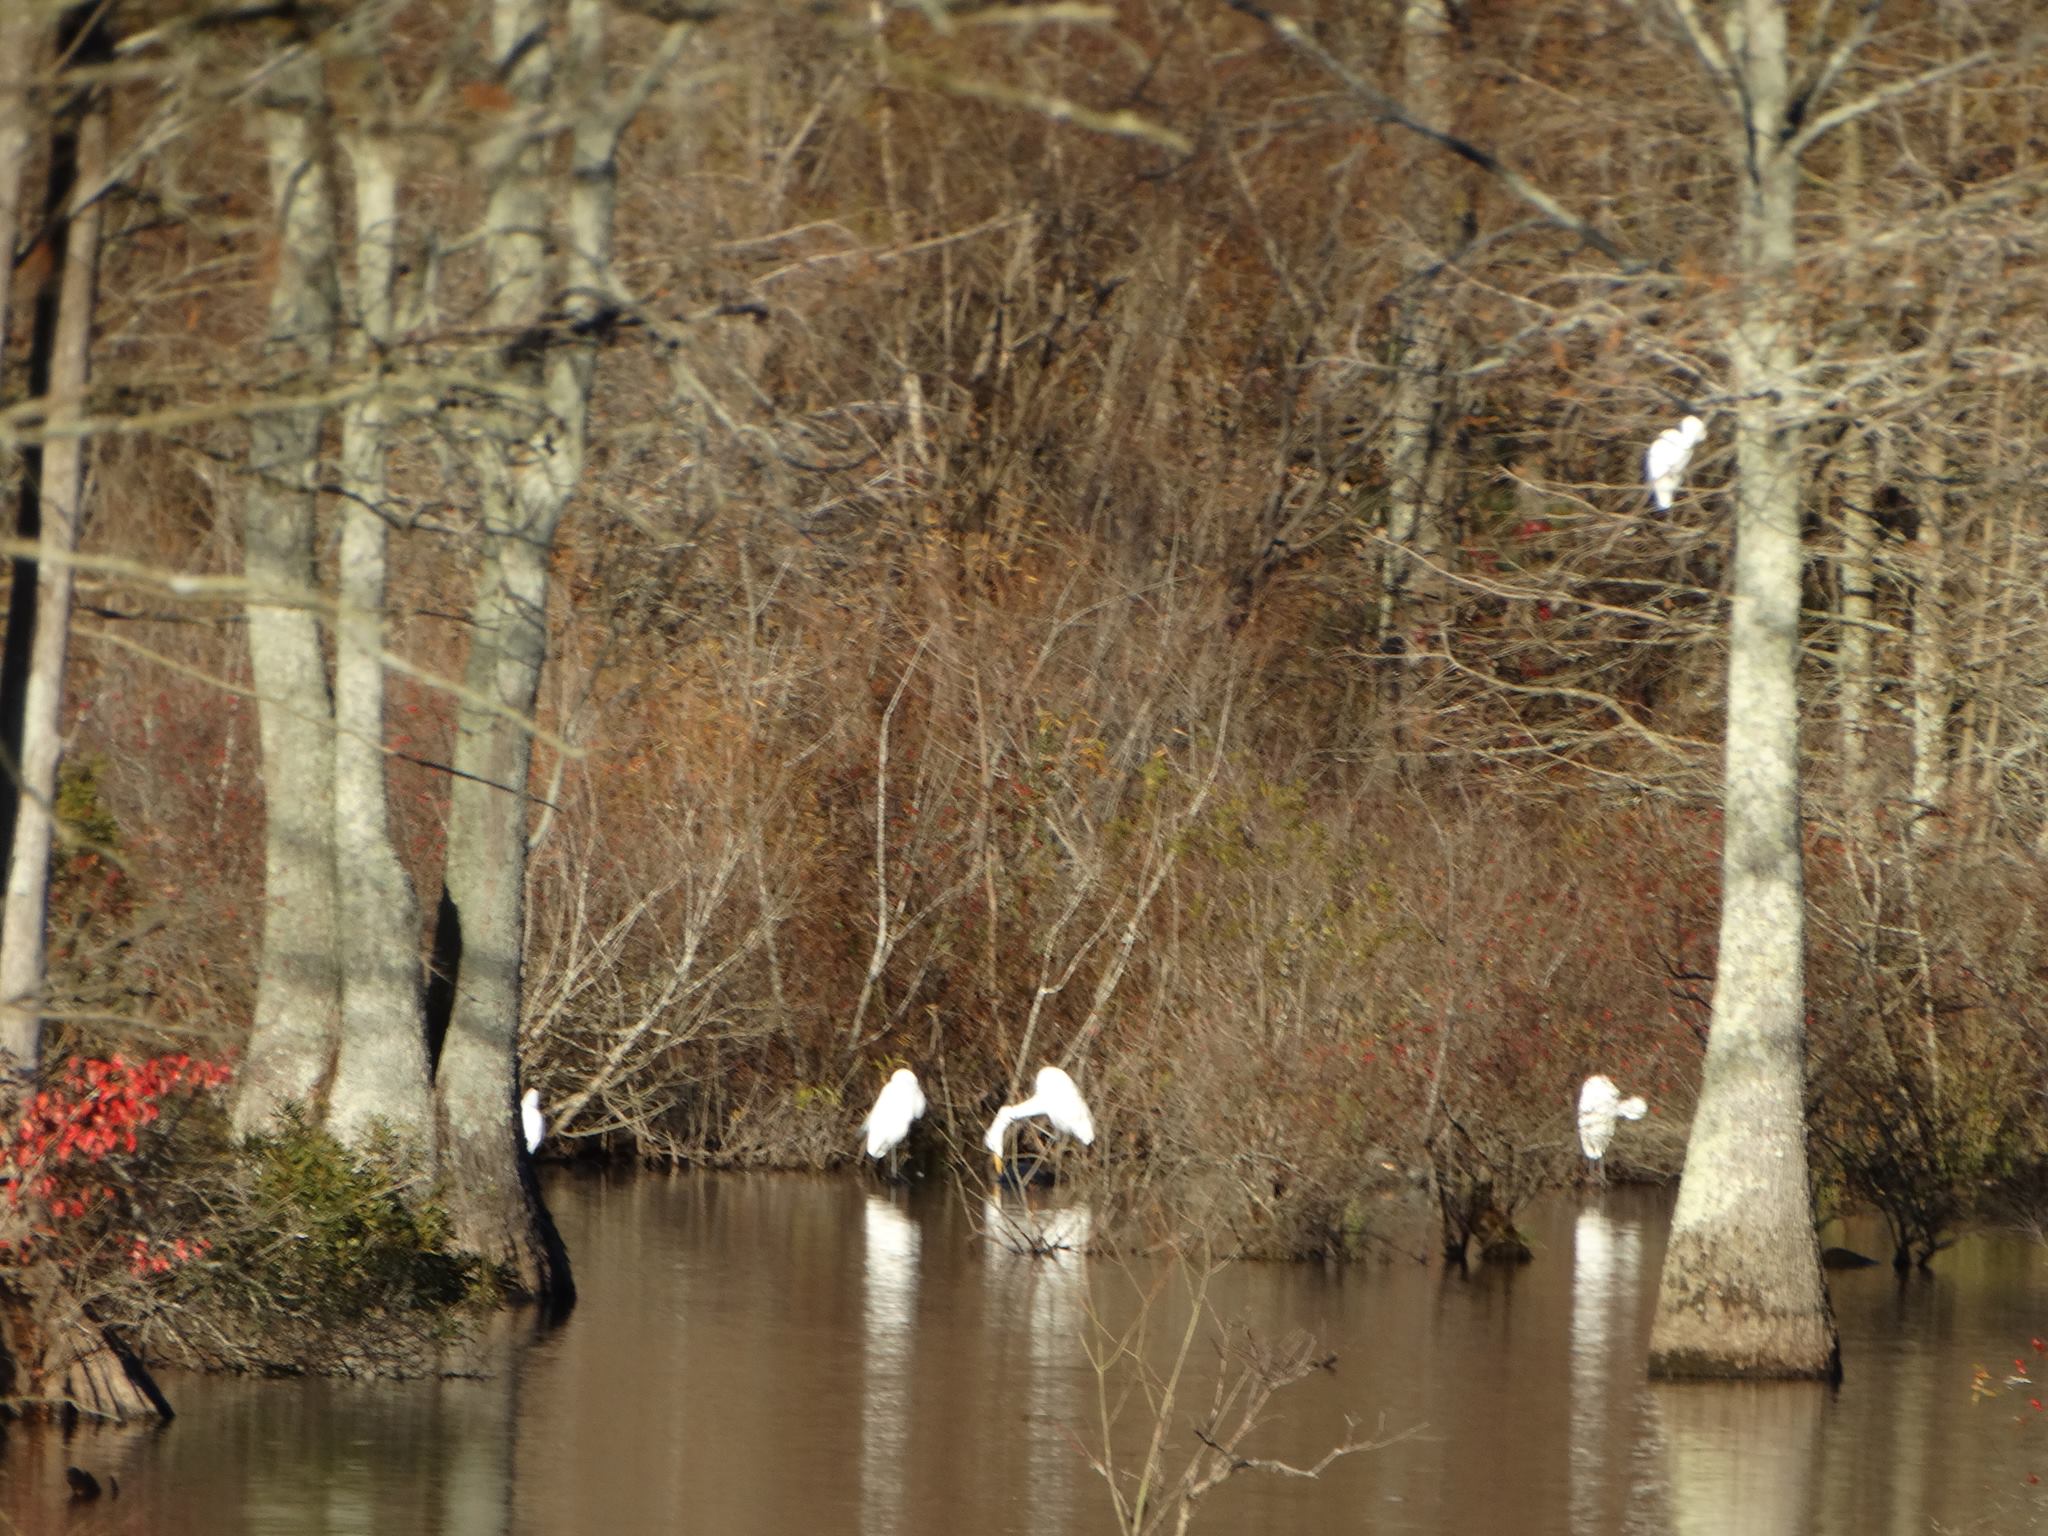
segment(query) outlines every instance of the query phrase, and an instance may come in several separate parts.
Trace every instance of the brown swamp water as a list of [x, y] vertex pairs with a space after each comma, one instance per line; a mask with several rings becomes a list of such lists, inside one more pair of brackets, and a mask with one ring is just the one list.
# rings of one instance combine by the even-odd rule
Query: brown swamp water
[[[849, 1178], [556, 1176], [549, 1195], [577, 1263], [582, 1305], [557, 1331], [507, 1327], [490, 1343], [491, 1379], [345, 1383], [169, 1378], [177, 1422], [151, 1434], [10, 1432], [0, 1450], [0, 1533], [683, 1533], [905, 1536], [1114, 1532], [1105, 1486], [1089, 1462], [1106, 1440], [1087, 1342], [1138, 1317], [1140, 1291], [1166, 1275], [1145, 1346], [1163, 1367], [1187, 1315], [1182, 1270], [1010, 1252], [975, 1202], [939, 1190], [888, 1193]], [[1848, 1374], [1843, 1387], [1651, 1387], [1644, 1379], [1645, 1340], [1669, 1206], [1663, 1193], [1619, 1190], [1538, 1210], [1529, 1223], [1538, 1259], [1518, 1272], [1459, 1275], [1401, 1260], [1343, 1266], [1235, 1265], [1214, 1277], [1208, 1299], [1224, 1322], [1271, 1341], [1308, 1329], [1338, 1362], [1277, 1397], [1250, 1453], [1306, 1463], [1346, 1435], [1346, 1419], [1393, 1443], [1334, 1465], [1317, 1482], [1244, 1473], [1203, 1500], [1193, 1530], [1229, 1533], [1725, 1533], [2018, 1532], [2048, 1525], [2048, 1429], [2022, 1386], [1973, 1403], [1971, 1367], [1981, 1362], [2002, 1379], [2048, 1325], [2048, 1256], [2028, 1243], [1972, 1240], [1902, 1284], [1886, 1267], [1831, 1276]], [[1217, 1371], [1212, 1331], [1202, 1333], [1166, 1442], [1182, 1458]], [[62, 1476], [67, 1461], [120, 1479], [120, 1498], [68, 1506]], [[1149, 1424], [1135, 1405], [1107, 1436], [1123, 1457], [1142, 1447]], [[1056, 1241], [1082, 1235], [1086, 1211], [1027, 1216]]]

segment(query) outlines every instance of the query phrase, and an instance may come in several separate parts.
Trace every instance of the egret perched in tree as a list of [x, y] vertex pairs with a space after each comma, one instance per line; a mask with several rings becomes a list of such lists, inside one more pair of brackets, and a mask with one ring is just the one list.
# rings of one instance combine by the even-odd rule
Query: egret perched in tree
[[1705, 435], [1705, 424], [1698, 416], [1687, 415], [1678, 427], [1664, 431], [1654, 440], [1645, 453], [1645, 474], [1658, 510], [1669, 510], [1680, 486], [1683, 474], [1696, 446]]
[[984, 1136], [984, 1143], [1000, 1168], [1004, 1160], [1004, 1147], [1009, 1126], [1013, 1121], [1042, 1115], [1053, 1128], [1088, 1146], [1094, 1139], [1093, 1121], [1088, 1107], [1071, 1077], [1060, 1068], [1048, 1066], [1038, 1072], [1032, 1097], [1013, 1105], [1004, 1105], [997, 1111]]
[[521, 1121], [525, 1144], [529, 1154], [536, 1152], [545, 1134], [545, 1120], [540, 1107], [540, 1096], [537, 1088], [530, 1088], [525, 1091], [520, 1104]]
[[1623, 1098], [1613, 1081], [1603, 1074], [1595, 1074], [1584, 1081], [1579, 1095], [1578, 1118], [1579, 1138], [1585, 1157], [1598, 1166], [1612, 1141], [1618, 1118], [1641, 1119], [1647, 1112], [1647, 1102], [1641, 1097]]
[[927, 1100], [913, 1071], [899, 1067], [883, 1087], [863, 1124], [866, 1152], [869, 1157], [879, 1160], [905, 1140], [914, 1121], [926, 1112]]

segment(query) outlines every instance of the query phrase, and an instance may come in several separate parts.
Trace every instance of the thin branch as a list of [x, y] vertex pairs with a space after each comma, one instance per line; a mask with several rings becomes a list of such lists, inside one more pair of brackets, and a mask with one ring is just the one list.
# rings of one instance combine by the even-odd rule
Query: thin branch
[[1738, 82], [1730, 61], [1700, 14], [1694, 0], [1669, 0], [1671, 8], [1685, 29], [1688, 40], [1720, 91], [1741, 117], [1741, 100]]
[[1185, 136], [1127, 108], [1103, 113], [1062, 96], [987, 78], [956, 74], [898, 54], [877, 49], [879, 57], [890, 73], [951, 95], [1025, 109], [1058, 122], [1066, 122], [1099, 133], [1153, 143], [1181, 155], [1191, 154], [1194, 146]]
[[[83, 626], [76, 631], [81, 639], [105, 644], [143, 658], [224, 693], [256, 702], [265, 702], [260, 691], [174, 658], [112, 632]], [[446, 774], [450, 779], [463, 779], [514, 795], [522, 793], [518, 787], [394, 749], [362, 732], [335, 727], [330, 716], [309, 714], [284, 706], [285, 714], [294, 719], [330, 729], [371, 746], [383, 754]], [[498, 705], [496, 710], [528, 728], [537, 739], [548, 740], [550, 734], [506, 706]], [[528, 798], [551, 809], [560, 809], [537, 795], [529, 794]]]
[[666, 28], [649, 62], [621, 93], [604, 115], [604, 132], [608, 135], [614, 153], [626, 129], [639, 114], [657, 86], [680, 56], [694, 30], [688, 22], [678, 22]]
[[1856, 22], [1823, 62], [1810, 82], [1794, 95], [1794, 112], [1803, 117], [1807, 110], [1824, 100], [1874, 31], [1877, 14], [1884, 0], [1863, 0], [1862, 10]]
[[1788, 141], [1787, 152], [1796, 158], [1827, 133], [1877, 108], [1906, 96], [1942, 79], [1974, 69], [1990, 61], [1995, 56], [1988, 50], [1984, 50], [1881, 87], [1860, 98], [1833, 109], [1810, 122]]
[[[44, 562], [157, 584], [178, 596], [214, 595], [277, 606], [310, 609], [335, 624], [345, 625], [358, 621], [362, 615], [315, 588], [263, 587], [239, 577], [193, 575], [166, 571], [146, 563], [118, 556], [60, 552], [44, 548], [35, 542], [0, 537], [0, 559], [30, 555]], [[553, 750], [580, 761], [588, 751], [540, 725], [536, 719], [379, 645], [376, 655], [388, 669], [512, 723]], [[253, 698], [258, 695], [227, 680], [195, 669], [109, 631], [82, 628], [80, 632], [143, 656], [219, 688]]]
[[1381, 1449], [1409, 1436], [1405, 1434], [1378, 1441], [1350, 1441], [1328, 1449], [1317, 1462], [1307, 1467], [1300, 1467], [1274, 1459], [1241, 1456], [1221, 1444], [1202, 1428], [1196, 1427], [1193, 1434], [1207, 1447], [1226, 1458], [1227, 1474], [1239, 1471], [1254, 1470], [1294, 1477], [1312, 1479], [1319, 1478], [1328, 1467], [1344, 1457], [1365, 1451]]
[[934, 633], [929, 628], [919, 641], [896, 686], [879, 722], [875, 782], [875, 874], [877, 909], [877, 932], [863, 984], [848, 1028], [847, 1049], [849, 1053], [857, 1047], [864, 1013], [894, 945], [891, 939], [887, 863], [889, 741], [893, 719], [905, 691]]
[[1642, 266], [1607, 235], [1563, 207], [1559, 202], [1486, 149], [1421, 121], [1402, 105], [1342, 63], [1292, 19], [1277, 15], [1256, 0], [1225, 0], [1229, 7], [1258, 21], [1290, 47], [1319, 65], [1382, 119], [1413, 132], [1486, 171], [1514, 196], [1541, 212], [1551, 222], [1574, 233], [1629, 272]]

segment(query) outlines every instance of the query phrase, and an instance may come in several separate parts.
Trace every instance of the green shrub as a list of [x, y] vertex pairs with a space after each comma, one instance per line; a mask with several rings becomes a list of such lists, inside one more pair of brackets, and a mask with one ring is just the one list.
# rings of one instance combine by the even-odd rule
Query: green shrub
[[184, 1163], [183, 1201], [207, 1214], [196, 1226], [212, 1234], [207, 1258], [165, 1278], [136, 1331], [146, 1350], [158, 1356], [205, 1367], [286, 1373], [417, 1374], [437, 1369], [441, 1347], [459, 1342], [500, 1296], [496, 1278], [476, 1256], [454, 1249], [444, 1211], [408, 1183], [390, 1146], [351, 1150], [288, 1109], [273, 1132], [251, 1137], [207, 1168]]

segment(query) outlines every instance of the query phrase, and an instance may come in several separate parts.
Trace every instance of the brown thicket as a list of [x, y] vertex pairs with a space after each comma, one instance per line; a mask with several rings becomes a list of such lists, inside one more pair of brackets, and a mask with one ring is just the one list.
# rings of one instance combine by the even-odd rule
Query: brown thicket
[[[1316, 65], [1231, 8], [1130, 0], [1100, 24], [980, 13], [943, 32], [925, 8], [746, 11], [710, 21], [625, 137], [616, 278], [583, 488], [556, 545], [539, 724], [575, 752], [536, 747], [522, 1055], [565, 1141], [720, 1165], [831, 1163], [892, 1064], [916, 1066], [934, 1103], [928, 1134], [969, 1149], [998, 1096], [1047, 1060], [1074, 1066], [1098, 1107], [1102, 1208], [1145, 1221], [1170, 1204], [1262, 1253], [1343, 1250], [1425, 1169], [1449, 1210], [1496, 1216], [1573, 1170], [1573, 1085], [1603, 1069], [1656, 1105], [1612, 1161], [1662, 1174], [1678, 1159], [1712, 990], [1728, 515], [1726, 174], [1705, 142], [1712, 106], [1663, 5], [1481, 0], [1453, 9], [1453, 130], [1507, 158], [1624, 253], [1616, 262], [1471, 169], [1443, 178], [1455, 217], [1415, 221], [1412, 142]], [[1984, 53], [1808, 157], [1834, 187], [1799, 281], [1825, 423], [1806, 434], [1810, 1124], [1839, 1198], [1880, 1208], [1915, 1258], [2048, 1164], [2040, 1010], [2048, 814], [2048, 637], [2041, 624], [2048, 53], [2031, 3], [1897, 4], [1854, 67], [1860, 90]], [[95, 439], [72, 687], [75, 798], [111, 818], [116, 861], [59, 875], [52, 994], [64, 1033], [236, 1037], [253, 1007], [262, 865], [254, 713], [233, 595], [169, 591], [160, 575], [240, 570], [235, 409], [263, 331], [262, 150], [226, 101], [203, 135], [150, 141], [147, 86], [115, 90], [115, 146], [151, 143], [110, 196], [93, 402], [123, 428]], [[417, 671], [391, 679], [387, 742], [400, 850], [429, 911], [441, 886], [452, 740], [475, 499], [451, 425], [428, 401], [392, 429], [389, 646]], [[473, 15], [453, 0], [422, 0], [389, 15], [393, 73], [450, 72], [440, 115], [411, 126], [415, 275], [450, 261], [481, 215], [462, 151], [498, 109]], [[1443, 541], [1389, 560], [1390, 454], [1414, 284], [1439, 304], [1452, 403], [1434, 422]], [[1353, 71], [1399, 94], [1400, 7], [1328, 5], [1314, 36]], [[395, 349], [420, 369], [458, 370], [484, 297], [454, 279]], [[1688, 409], [1711, 424], [1674, 512], [1653, 516], [1639, 482], [1642, 447]], [[262, 43], [230, 27], [171, 39], [250, 66]], [[1390, 572], [1418, 598], [1388, 632]]]

